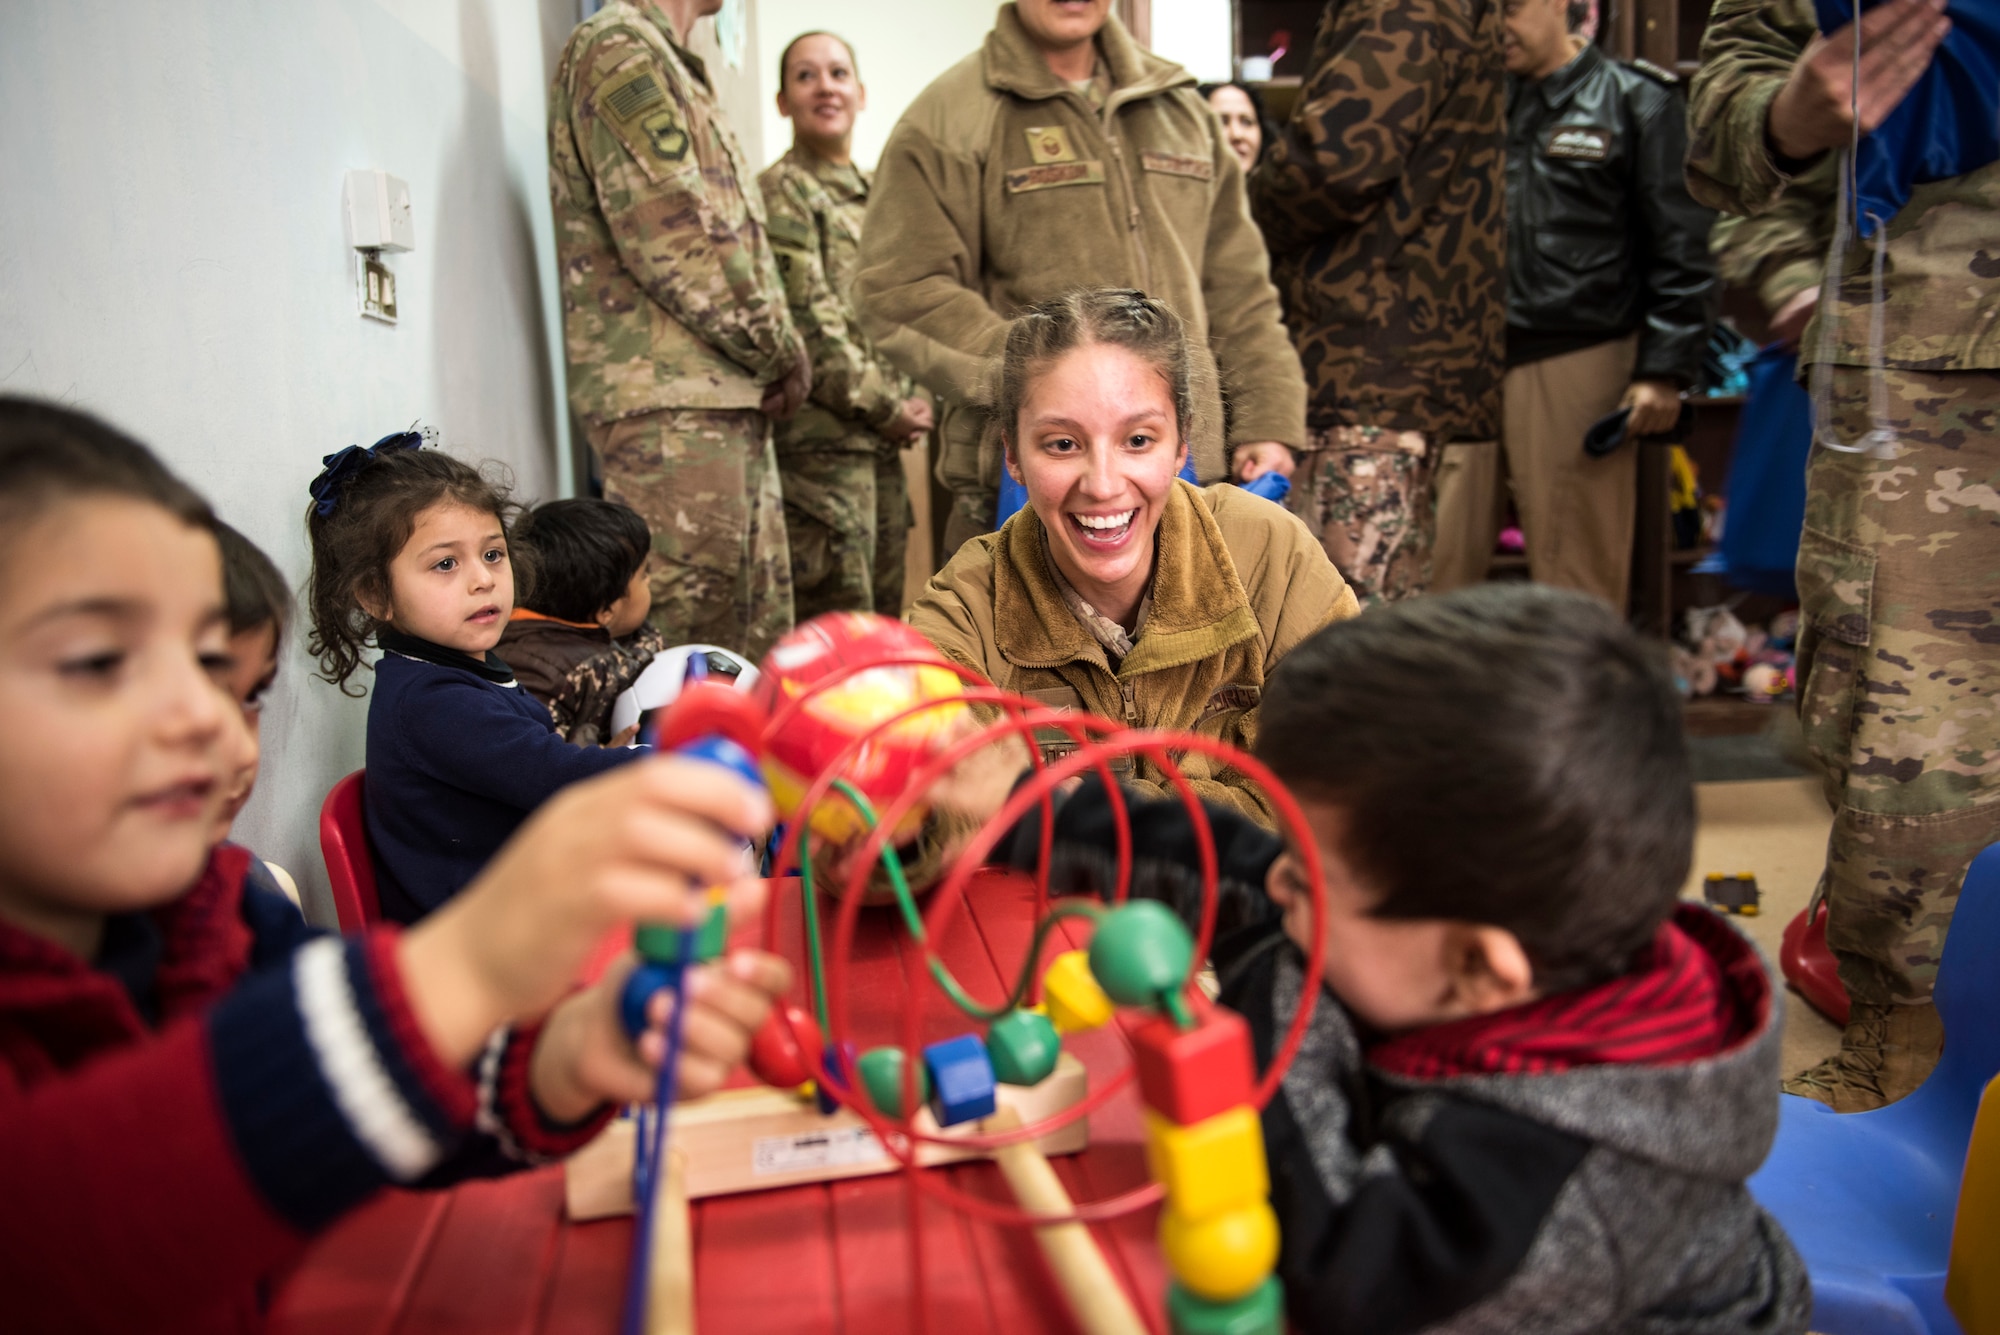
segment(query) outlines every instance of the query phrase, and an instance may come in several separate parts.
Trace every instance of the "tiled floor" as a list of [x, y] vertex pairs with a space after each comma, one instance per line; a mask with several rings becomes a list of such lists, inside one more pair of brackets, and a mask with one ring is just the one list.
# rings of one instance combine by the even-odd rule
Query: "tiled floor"
[[[1700, 900], [1702, 878], [1709, 872], [1752, 872], [1763, 897], [1760, 915], [1734, 919], [1774, 963], [1783, 927], [1809, 900], [1824, 861], [1826, 836], [1832, 820], [1815, 778], [1786, 778], [1703, 783], [1697, 786], [1699, 825], [1692, 873], [1684, 895]], [[1784, 1070], [1788, 1075], [1813, 1064], [1837, 1048], [1841, 1031], [1788, 989], [1785, 998]]]

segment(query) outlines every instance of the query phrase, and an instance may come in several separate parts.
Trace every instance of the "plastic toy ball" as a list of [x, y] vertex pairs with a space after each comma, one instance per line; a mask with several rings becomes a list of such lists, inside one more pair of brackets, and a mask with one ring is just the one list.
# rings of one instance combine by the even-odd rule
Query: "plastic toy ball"
[[[883, 722], [927, 701], [957, 696], [963, 691], [958, 673], [919, 633], [900, 622], [862, 614], [830, 614], [812, 619], [778, 641], [765, 658], [753, 697], [773, 722], [764, 768], [778, 808], [788, 811], [801, 801], [812, 777], [826, 761], [861, 736], [869, 739], [842, 764], [843, 777], [878, 807], [907, 787], [912, 775], [965, 716], [962, 708], [933, 708], [882, 727]], [[809, 819], [814, 832], [838, 844], [865, 833], [869, 825], [851, 803], [838, 797], [817, 803]], [[899, 841], [915, 833], [925, 813], [914, 808], [895, 832]]]

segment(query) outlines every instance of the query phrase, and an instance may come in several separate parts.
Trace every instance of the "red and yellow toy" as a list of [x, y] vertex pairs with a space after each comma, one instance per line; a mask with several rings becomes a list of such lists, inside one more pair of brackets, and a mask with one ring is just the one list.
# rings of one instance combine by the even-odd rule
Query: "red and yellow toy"
[[[686, 688], [662, 721], [658, 743], [669, 748], [720, 735], [747, 749], [766, 778], [787, 833], [775, 863], [799, 868], [812, 1006], [784, 1005], [755, 1040], [751, 1068], [780, 1088], [812, 1080], [823, 1099], [849, 1106], [867, 1121], [917, 1189], [981, 1219], [1036, 1229], [1046, 1251], [1057, 1233], [1095, 1251], [1080, 1222], [1098, 1222], [1163, 1202], [1158, 1238], [1174, 1279], [1164, 1307], [1178, 1335], [1281, 1335], [1285, 1325], [1275, 1267], [1280, 1236], [1272, 1207], [1259, 1116], [1306, 1032], [1312, 1004], [1301, 1005], [1260, 1079], [1243, 1019], [1204, 1000], [1193, 985], [1214, 925], [1216, 874], [1212, 843], [1204, 860], [1205, 908], [1196, 933], [1157, 901], [1130, 898], [1134, 856], [1129, 829], [1118, 830], [1115, 881], [1102, 902], [1051, 898], [1045, 870], [1036, 883], [1037, 929], [1015, 988], [996, 1004], [969, 997], [932, 947], [961, 905], [970, 878], [1002, 837], [1072, 777], [1095, 771], [1111, 781], [1114, 761], [1143, 758], [1186, 803], [1197, 801], [1175, 760], [1192, 751], [1226, 763], [1266, 789], [1306, 863], [1316, 911], [1324, 910], [1314, 840], [1295, 803], [1257, 761], [1207, 737], [1126, 730], [1112, 720], [1055, 711], [1000, 691], [947, 661], [909, 627], [878, 617], [842, 613], [808, 621], [773, 647], [751, 694], [701, 683]], [[992, 1152], [1021, 1191], [1009, 1163], [1045, 1135], [1091, 1114], [1137, 1076], [1153, 1184], [1111, 1199], [1049, 1208], [1046, 1197], [1016, 1207], [959, 1191], [918, 1167], [918, 1148], [958, 1123], [949, 1144]], [[930, 976], [974, 1028], [943, 1042], [921, 1043], [917, 1006], [905, 1006], [899, 1041], [861, 1047], [846, 1034], [846, 968], [867, 881], [879, 865]], [[1030, 774], [933, 887], [908, 886], [893, 848], [919, 833], [927, 814], [923, 795], [967, 754], [1001, 739], [1053, 729], [1068, 733], [1077, 749]], [[1054, 1115], [1025, 1126], [994, 1102], [999, 1085], [1037, 1085], [1056, 1068], [1062, 1036], [1111, 1024], [1128, 1032], [1134, 1066]], [[813, 859], [818, 840], [848, 848], [846, 888], [823, 921]], [[1034, 977], [1053, 926], [1082, 919], [1094, 923], [1088, 947], [1059, 953]], [[1087, 1294], [1074, 1293], [1070, 1305], [1090, 1332], [1144, 1329], [1126, 1302], [1127, 1319], [1086, 1316]], [[1302, 994], [1316, 997], [1323, 963], [1318, 948], [1309, 955]], [[779, 948], [779, 907], [774, 901], [766, 918], [766, 948]]]

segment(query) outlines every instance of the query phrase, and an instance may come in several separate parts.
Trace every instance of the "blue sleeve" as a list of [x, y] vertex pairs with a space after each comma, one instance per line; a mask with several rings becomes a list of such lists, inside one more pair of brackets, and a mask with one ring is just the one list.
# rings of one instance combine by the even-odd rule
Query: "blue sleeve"
[[417, 770], [451, 786], [527, 812], [569, 784], [597, 776], [645, 754], [644, 750], [574, 746], [556, 733], [545, 708], [524, 693], [522, 699], [535, 707], [526, 711], [499, 693], [507, 688], [487, 686], [462, 676], [439, 678], [422, 683], [401, 697], [391, 731], [406, 761]]

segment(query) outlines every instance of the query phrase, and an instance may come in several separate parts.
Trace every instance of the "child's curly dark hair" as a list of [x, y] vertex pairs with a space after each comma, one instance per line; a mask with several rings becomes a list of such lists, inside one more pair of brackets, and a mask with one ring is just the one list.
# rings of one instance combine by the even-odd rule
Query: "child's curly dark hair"
[[496, 516], [508, 541], [517, 604], [532, 580], [527, 553], [513, 544], [513, 527], [521, 507], [511, 499], [508, 485], [437, 449], [382, 451], [342, 480], [331, 513], [321, 514], [317, 502], [305, 512], [313, 560], [306, 594], [311, 623], [307, 649], [319, 660], [320, 675], [350, 695], [364, 695], [364, 688], [349, 689], [349, 679], [361, 668], [362, 656], [384, 624], [364, 610], [363, 599], [385, 606], [390, 598], [389, 566], [414, 531], [420, 514], [437, 504], [452, 501]]

